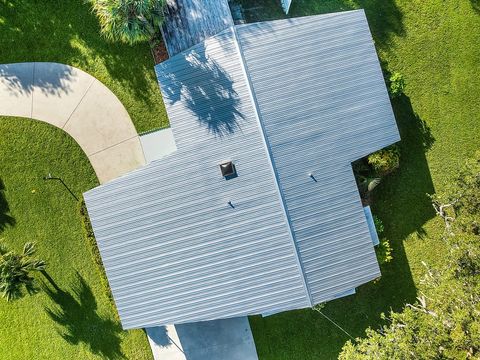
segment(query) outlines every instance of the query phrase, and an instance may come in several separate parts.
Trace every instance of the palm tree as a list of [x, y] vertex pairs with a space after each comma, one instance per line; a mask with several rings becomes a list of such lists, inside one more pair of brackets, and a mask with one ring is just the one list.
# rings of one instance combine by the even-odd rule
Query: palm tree
[[92, 10], [96, 13], [100, 23], [101, 32], [108, 40], [119, 41], [130, 44], [153, 40], [158, 33], [160, 25], [162, 24], [164, 17], [164, 12], [165, 0], [90, 0], [92, 4]]
[[22, 290], [24, 286], [29, 294], [35, 293], [39, 290], [35, 286], [34, 279], [31, 275], [31, 272], [40, 271], [44, 271], [46, 264], [43, 260], [40, 260], [33, 257], [36, 251], [34, 243], [28, 242], [24, 245], [22, 253], [19, 254], [12, 251], [7, 250], [5, 246], [0, 244], [0, 291], [3, 297], [8, 301], [14, 300], [20, 298], [23, 294]]

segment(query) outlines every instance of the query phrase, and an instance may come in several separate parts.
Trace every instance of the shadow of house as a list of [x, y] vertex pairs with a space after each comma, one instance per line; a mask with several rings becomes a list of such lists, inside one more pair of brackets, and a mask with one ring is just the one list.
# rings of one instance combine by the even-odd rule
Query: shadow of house
[[[412, 233], [421, 238], [427, 235], [424, 228], [425, 223], [435, 216], [431, 201], [427, 194], [431, 194], [435, 191], [427, 161], [426, 154], [433, 144], [435, 140], [428, 126], [414, 111], [410, 99], [406, 96], [391, 100], [402, 140], [399, 144], [401, 153], [399, 169], [385, 178], [374, 192], [373, 211], [383, 222], [385, 226], [385, 237], [390, 240], [393, 251], [394, 260], [382, 269], [382, 280], [378, 287], [374, 285], [368, 289], [374, 292], [368, 295], [371, 299], [373, 306], [378, 308], [378, 313], [387, 311], [391, 308], [397, 311], [402, 309], [405, 303], [414, 301], [417, 295], [405, 249], [404, 242]], [[367, 320], [366, 326], [376, 326]], [[384, 294], [389, 294], [387, 299]]]
[[[397, 172], [386, 178], [383, 185], [380, 185], [376, 200], [380, 211], [385, 212], [384, 217], [391, 221], [395, 237], [402, 240], [415, 231], [420, 236], [424, 235], [423, 225], [435, 215], [430, 199], [427, 194], [433, 194], [435, 191], [427, 161], [426, 154], [433, 144], [435, 140], [428, 126], [414, 111], [409, 97], [403, 96], [392, 101], [392, 103], [402, 140], [399, 144], [401, 152], [400, 167]], [[416, 204], [399, 216], [391, 212], [397, 209], [404, 209], [409, 204]]]
[[73, 284], [71, 293], [57, 288], [53, 290], [44, 283], [44, 290], [53, 303], [50, 307], [46, 307], [45, 310], [48, 315], [58, 326], [57, 330], [64, 340], [73, 345], [83, 344], [87, 346], [92, 353], [106, 359], [124, 359], [125, 357], [121, 350], [121, 339], [120, 334], [122, 329], [119, 323], [113, 320], [99, 315], [97, 311], [97, 304], [94, 295], [85, 280], [77, 272], [75, 284]]
[[16, 222], [14, 217], [10, 215], [10, 210], [5, 194], [5, 186], [2, 180], [0, 178], [0, 232], [2, 232], [8, 227], [14, 226]]
[[[175, 62], [184, 67], [184, 72], [171, 71], [162, 75], [167, 79], [168, 85], [162, 88], [164, 95], [164, 99], [172, 105], [179, 101], [185, 104], [190, 111], [194, 114], [200, 125], [208, 129], [209, 133], [221, 137], [225, 135], [232, 134], [241, 129], [241, 122], [245, 119], [239, 108], [240, 104], [240, 98], [234, 88], [234, 82], [226, 70], [218, 63], [207, 55], [204, 43], [197, 45], [186, 57], [181, 56], [174, 58]], [[195, 74], [195, 81], [189, 80], [192, 74]]]
[[[426, 123], [416, 114], [408, 97], [404, 96], [391, 100], [401, 137], [399, 145], [401, 149], [400, 169], [387, 176], [373, 192], [373, 212], [381, 219], [385, 226], [385, 237], [390, 240], [393, 251], [393, 261], [381, 267], [382, 276], [377, 283], [370, 283], [357, 288], [356, 296], [349, 296], [327, 303], [323, 312], [345, 329], [354, 337], [363, 337], [368, 327], [376, 329], [384, 323], [380, 313], [388, 313], [390, 309], [397, 311], [401, 310], [407, 302], [415, 301], [417, 294], [406, 252], [404, 242], [412, 233], [421, 237], [425, 236], [424, 224], [435, 216], [431, 202], [427, 195], [435, 192], [427, 161], [426, 154], [435, 141]], [[298, 346], [291, 346], [292, 341], [276, 341], [275, 346], [257, 348], [260, 358], [295, 358], [297, 347], [308, 347], [314, 353], [318, 353], [320, 358], [336, 358], [349, 338], [321, 316], [306, 310], [293, 311], [264, 318], [257, 316], [250, 318], [253, 332], [258, 343], [271, 343], [273, 339], [292, 339], [292, 333]], [[314, 315], [316, 320], [312, 321]]]

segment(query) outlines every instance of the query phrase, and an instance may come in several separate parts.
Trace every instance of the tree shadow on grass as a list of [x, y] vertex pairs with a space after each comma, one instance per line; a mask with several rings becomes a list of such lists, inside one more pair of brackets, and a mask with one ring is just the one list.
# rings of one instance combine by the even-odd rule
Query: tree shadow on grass
[[294, 0], [291, 5], [288, 15], [285, 15], [278, 0], [265, 0], [261, 2], [253, 0], [234, 0], [234, 2], [241, 4], [248, 22], [271, 20], [289, 17], [295, 17], [312, 15], [359, 9], [365, 9], [370, 28], [378, 46], [383, 47], [388, 45], [392, 35], [402, 36], [406, 33], [403, 24], [403, 14], [397, 5], [395, 0]]
[[15, 225], [16, 221], [14, 217], [10, 215], [10, 210], [5, 194], [5, 186], [1, 178], [0, 180], [0, 233], [4, 231], [7, 227], [11, 227]]
[[[153, 60], [148, 50], [148, 44], [140, 44], [136, 46], [131, 46], [109, 42], [100, 35], [99, 23], [86, 1], [58, 1], [2, 0], [0, 4], [0, 49], [0, 64], [22, 62], [55, 62], [67, 64], [82, 68], [86, 71], [92, 73], [89, 69], [98, 68], [102, 62], [107, 69], [109, 78], [98, 79], [105, 83], [111, 78], [120, 82], [127, 91], [137, 98], [148, 103], [151, 99], [149, 92], [149, 83], [146, 74], [150, 73], [153, 79]], [[143, 56], [147, 56], [151, 61], [138, 60]]]
[[124, 359], [125, 357], [121, 350], [121, 339], [120, 334], [122, 329], [119, 323], [98, 314], [96, 301], [92, 291], [82, 276], [77, 273], [76, 280], [73, 284], [70, 292], [62, 290], [52, 283], [53, 279], [47, 277], [48, 282], [55, 288], [52, 289], [44, 283], [44, 290], [53, 303], [50, 307], [46, 307], [45, 310], [48, 315], [58, 326], [57, 330], [64, 340], [73, 345], [85, 344], [92, 353], [106, 359]]

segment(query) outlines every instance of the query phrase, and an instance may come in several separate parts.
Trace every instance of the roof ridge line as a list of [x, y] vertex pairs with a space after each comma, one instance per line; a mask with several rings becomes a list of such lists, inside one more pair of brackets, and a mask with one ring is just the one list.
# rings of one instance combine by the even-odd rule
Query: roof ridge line
[[302, 260], [301, 259], [296, 239], [284, 196], [284, 195], [280, 187], [280, 181], [276, 169], [269, 142], [268, 142], [265, 129], [262, 120], [257, 101], [251, 80], [247, 70], [247, 66], [244, 57], [242, 48], [238, 36], [236, 27], [235, 25], [231, 27], [234, 35], [234, 43], [239, 55], [242, 71], [246, 79], [249, 94], [253, 105], [255, 116], [258, 122], [263, 142], [267, 153], [270, 166], [274, 176], [274, 181], [278, 194], [285, 218], [288, 224], [289, 232], [293, 247], [299, 271], [301, 272], [302, 280], [307, 297], [308, 302], [312, 308], [314, 305], [310, 289], [307, 282]]

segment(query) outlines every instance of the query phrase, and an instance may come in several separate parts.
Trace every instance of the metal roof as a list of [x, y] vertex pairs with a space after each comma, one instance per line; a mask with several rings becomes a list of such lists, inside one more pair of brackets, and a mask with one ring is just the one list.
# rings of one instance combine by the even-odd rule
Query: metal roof
[[168, 52], [171, 57], [201, 42], [209, 37], [213, 36], [233, 25], [233, 21], [227, 0], [166, 0], [166, 6], [164, 23], [161, 28], [164, 41]]
[[[227, 31], [162, 64], [156, 69], [178, 148], [177, 152], [125, 176], [87, 192], [85, 198], [92, 224], [123, 327], [130, 328], [208, 320], [266, 312], [271, 309], [285, 310], [310, 306], [297, 256], [253, 105], [232, 30]], [[231, 159], [236, 165], [239, 177], [229, 180], [222, 178], [218, 163]]]
[[[350, 162], [399, 140], [397, 129], [376, 54], [363, 10], [343, 13], [246, 25], [230, 28], [157, 66], [156, 70], [178, 150], [173, 154], [125, 176], [85, 193], [85, 201], [124, 329], [216, 319], [301, 308], [335, 298], [378, 276], [379, 270]], [[219, 162], [234, 161], [239, 176], [227, 181], [221, 176]]]
[[262, 122], [270, 148], [313, 302], [326, 301], [380, 275], [368, 227], [350, 162], [400, 140], [389, 98], [364, 11], [360, 10], [332, 14], [250, 24], [237, 26], [238, 37]]

